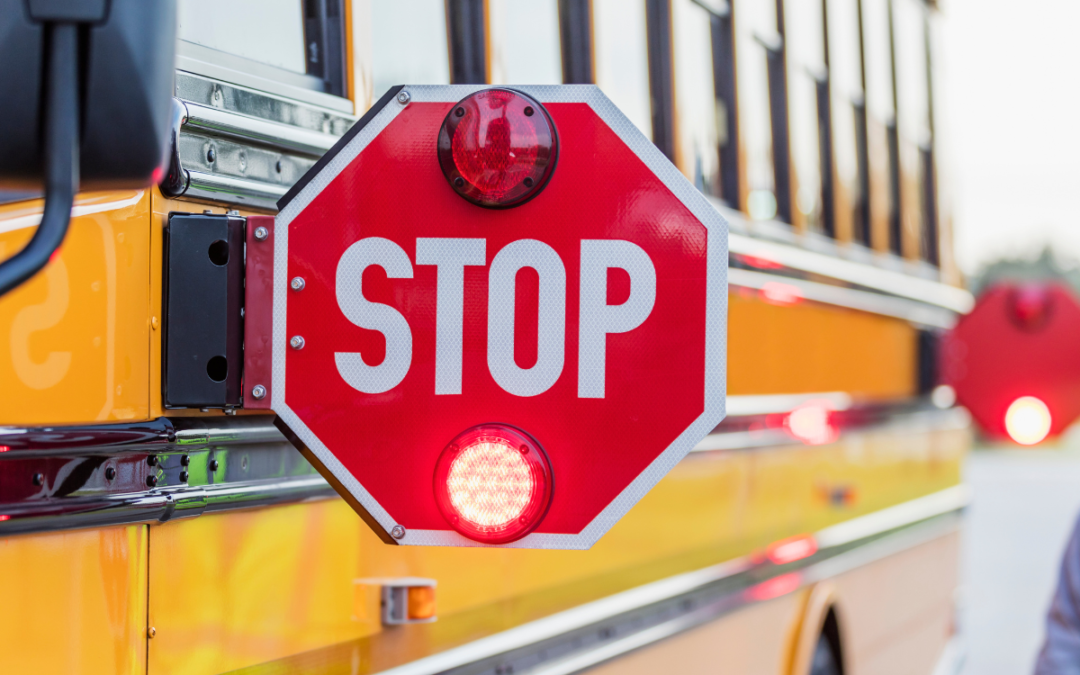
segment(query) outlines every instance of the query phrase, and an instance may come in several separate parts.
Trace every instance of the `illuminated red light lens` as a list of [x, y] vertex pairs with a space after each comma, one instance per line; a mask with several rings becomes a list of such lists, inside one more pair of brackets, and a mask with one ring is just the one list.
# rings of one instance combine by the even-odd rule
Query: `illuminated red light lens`
[[487, 89], [469, 96], [454, 106], [445, 119], [439, 133], [438, 154], [441, 168], [452, 188], [469, 201], [484, 207], [503, 208], [517, 206], [534, 197], [546, 186], [555, 166], [558, 153], [558, 138], [553, 122], [541, 104], [520, 92], [506, 89]]
[[1048, 406], [1038, 398], [1031, 396], [1025, 396], [1017, 399], [1010, 404], [1005, 416], [1006, 431], [1015, 442], [1022, 445], [1034, 445], [1042, 441], [1049, 435], [1052, 425], [1052, 417]]
[[456, 531], [473, 540], [490, 544], [508, 543], [524, 537], [536, 527], [546, 514], [552, 496], [552, 475], [546, 455], [536, 441], [520, 430], [502, 424], [485, 424], [467, 430], [454, 439], [443, 451], [436, 464], [434, 483], [436, 502], [442, 514]]
[[767, 553], [769, 560], [778, 565], [786, 564], [809, 557], [816, 553], [818, 549], [816, 541], [812, 536], [802, 535], [779, 541], [773, 544], [768, 548]]
[[788, 431], [798, 439], [810, 445], [821, 445], [835, 441], [838, 437], [839, 433], [832, 420], [831, 405], [828, 401], [809, 401], [789, 413], [785, 420], [785, 425]]

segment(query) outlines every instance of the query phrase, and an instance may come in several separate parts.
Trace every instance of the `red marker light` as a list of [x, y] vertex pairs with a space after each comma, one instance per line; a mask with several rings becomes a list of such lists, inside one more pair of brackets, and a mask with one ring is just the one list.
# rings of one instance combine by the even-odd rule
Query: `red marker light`
[[1048, 406], [1038, 398], [1030, 396], [1025, 396], [1017, 399], [1010, 404], [1005, 416], [1006, 431], [1015, 442], [1022, 445], [1034, 445], [1045, 439], [1049, 433], [1052, 425], [1052, 417]]
[[469, 201], [484, 207], [505, 208], [519, 205], [536, 196], [546, 185], [554, 169], [558, 153], [558, 139], [554, 125], [547, 112], [540, 103], [517, 91], [493, 88], [480, 91], [465, 98], [452, 108], [442, 124], [438, 141], [438, 155], [441, 168], [452, 188]]
[[810, 445], [821, 445], [835, 441], [839, 434], [831, 419], [831, 404], [827, 401], [808, 401], [788, 414], [785, 420], [785, 426], [790, 433], [801, 441]]
[[520, 430], [501, 424], [485, 424], [467, 430], [454, 439], [443, 451], [436, 464], [434, 482], [436, 502], [442, 514], [456, 531], [473, 540], [488, 544], [501, 544], [518, 540], [533, 530], [545, 516], [552, 497], [552, 473], [546, 456], [536, 441]]
[[765, 302], [776, 305], [785, 306], [795, 305], [802, 301], [804, 297], [801, 289], [791, 284], [770, 281], [764, 284], [761, 289], [761, 295]]
[[786, 564], [809, 557], [816, 553], [819, 548], [813, 536], [801, 535], [776, 542], [768, 547], [767, 556], [772, 563], [779, 565]]

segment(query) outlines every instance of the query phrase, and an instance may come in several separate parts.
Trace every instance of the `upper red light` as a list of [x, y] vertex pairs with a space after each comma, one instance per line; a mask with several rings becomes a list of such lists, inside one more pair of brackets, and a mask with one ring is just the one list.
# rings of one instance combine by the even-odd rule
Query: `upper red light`
[[558, 138], [553, 122], [541, 104], [522, 93], [506, 89], [487, 89], [466, 97], [452, 108], [444, 121], [439, 134], [438, 153], [441, 168], [453, 189], [471, 202], [486, 207], [502, 208], [516, 206], [536, 196], [546, 185], [552, 174], [558, 154]]
[[520, 430], [502, 424], [486, 424], [472, 428], [458, 435], [443, 451], [436, 464], [434, 483], [436, 502], [441, 512], [455, 530], [473, 540], [490, 544], [508, 543], [522, 538], [534, 529], [546, 514], [552, 495], [552, 475], [546, 455], [536, 441]]

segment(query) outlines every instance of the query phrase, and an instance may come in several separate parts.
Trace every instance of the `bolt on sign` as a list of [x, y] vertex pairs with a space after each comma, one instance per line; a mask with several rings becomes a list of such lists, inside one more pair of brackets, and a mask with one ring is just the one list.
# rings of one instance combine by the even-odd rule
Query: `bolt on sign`
[[392, 89], [281, 201], [272, 236], [272, 287], [259, 297], [272, 306], [272, 377], [261, 393], [285, 433], [388, 544], [588, 549], [723, 418], [725, 404], [727, 224], [713, 207], [595, 86], [570, 85], [509, 88], [466, 86], [409, 86]]

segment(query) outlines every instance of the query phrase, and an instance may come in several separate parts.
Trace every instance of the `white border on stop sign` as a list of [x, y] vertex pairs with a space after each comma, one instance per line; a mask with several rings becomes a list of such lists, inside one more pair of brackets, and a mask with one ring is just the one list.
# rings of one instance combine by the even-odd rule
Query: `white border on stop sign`
[[[725, 219], [633, 123], [594, 85], [507, 86], [523, 92], [543, 103], [586, 103], [617, 135], [708, 230], [707, 276], [706, 361], [703, 380], [705, 408], [701, 415], [578, 534], [532, 533], [517, 541], [498, 547], [583, 550], [591, 547], [724, 418], [726, 394], [728, 225]], [[388, 534], [398, 523], [356, 479], [285, 402], [285, 361], [287, 352], [286, 311], [288, 299], [288, 225], [384, 130], [407, 105], [391, 99], [302, 189], [278, 214], [275, 223], [272, 409]], [[455, 102], [493, 85], [405, 85], [411, 102]], [[464, 537], [448, 527], [444, 530], [406, 529], [406, 535], [396, 543], [408, 545], [492, 547]]]

